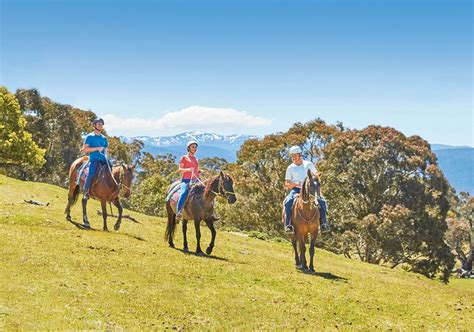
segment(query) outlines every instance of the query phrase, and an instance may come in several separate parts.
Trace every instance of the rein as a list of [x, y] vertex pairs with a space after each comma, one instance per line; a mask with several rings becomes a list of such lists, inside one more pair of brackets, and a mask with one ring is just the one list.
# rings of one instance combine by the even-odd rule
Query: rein
[[107, 166], [110, 174], [117, 188], [109, 197], [111, 197], [118, 192], [120, 194], [124, 186], [127, 190], [129, 190], [130, 192], [131, 189], [123, 183], [124, 175], [124, 170], [123, 166], [119, 166], [121, 167], [119, 178], [119, 182], [116, 181], [113, 174], [109, 161], [105, 153], [99, 152], [101, 154], [105, 157]]

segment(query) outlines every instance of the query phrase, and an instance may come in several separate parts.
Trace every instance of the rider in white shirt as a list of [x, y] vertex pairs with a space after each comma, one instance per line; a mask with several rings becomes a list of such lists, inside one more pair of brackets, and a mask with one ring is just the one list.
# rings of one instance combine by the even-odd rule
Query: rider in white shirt
[[[300, 192], [302, 183], [307, 175], [307, 171], [310, 170], [316, 175], [316, 169], [313, 163], [302, 159], [302, 149], [298, 146], [292, 146], [289, 151], [293, 163], [287, 167], [285, 178], [285, 187], [291, 190], [284, 202], [286, 219], [285, 220], [285, 232], [288, 233], [293, 234], [294, 228], [291, 224], [291, 212], [294, 200], [294, 195]], [[330, 227], [327, 221], [326, 216], [327, 211], [326, 202], [322, 196], [318, 198], [318, 203], [320, 207], [320, 226], [322, 231], [326, 232], [330, 230]]]

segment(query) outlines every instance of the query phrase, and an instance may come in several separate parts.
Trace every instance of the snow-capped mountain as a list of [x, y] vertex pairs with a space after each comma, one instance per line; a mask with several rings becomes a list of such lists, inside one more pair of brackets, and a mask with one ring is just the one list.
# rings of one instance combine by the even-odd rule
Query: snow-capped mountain
[[232, 135], [222, 135], [214, 133], [208, 133], [195, 131], [193, 132], [187, 132], [171, 136], [152, 137], [148, 136], [128, 137], [121, 137], [121, 140], [128, 143], [135, 139], [140, 140], [144, 142], [144, 151], [154, 154], [166, 154], [171, 153], [177, 158], [186, 152], [186, 144], [189, 140], [193, 139], [199, 142], [198, 158], [213, 157], [218, 157], [223, 158], [230, 162], [236, 161], [236, 153], [244, 142], [249, 139], [258, 138], [257, 136], [243, 135], [238, 134]]

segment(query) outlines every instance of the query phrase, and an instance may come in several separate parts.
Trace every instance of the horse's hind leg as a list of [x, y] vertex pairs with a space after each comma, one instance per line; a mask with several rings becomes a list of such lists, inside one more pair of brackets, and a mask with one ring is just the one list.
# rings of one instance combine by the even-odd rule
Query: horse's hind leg
[[115, 231], [117, 231], [120, 229], [121, 223], [122, 218], [123, 208], [118, 197], [112, 202], [117, 208], [118, 210], [118, 217], [117, 221], [114, 226]]
[[90, 229], [90, 225], [87, 216], [87, 203], [88, 199], [87, 198], [83, 198], [82, 201], [83, 220], [84, 224], [84, 228], [86, 229]]
[[295, 265], [297, 269], [300, 269], [301, 267], [301, 263], [298, 255], [297, 246], [297, 241], [295, 237], [293, 236], [292, 235], [291, 241], [294, 251], [295, 261]]
[[207, 249], [206, 250], [206, 254], [210, 255], [212, 253], [214, 246], [216, 236], [216, 232], [213, 221], [206, 221], [206, 223], [209, 228], [211, 232], [211, 241]]
[[203, 252], [200, 245], [201, 234], [200, 229], [200, 220], [194, 220], [196, 234], [197, 246], [196, 250], [196, 254], [201, 255], [203, 255]]
[[104, 231], [108, 231], [107, 222], [107, 207], [106, 202], [105, 200], [101, 200], [102, 213], [103, 219], [103, 229]]
[[185, 254], [189, 253], [187, 238], [187, 226], [188, 220], [183, 220], [182, 226], [183, 236], [183, 240], [184, 242], [183, 247], [183, 251]]

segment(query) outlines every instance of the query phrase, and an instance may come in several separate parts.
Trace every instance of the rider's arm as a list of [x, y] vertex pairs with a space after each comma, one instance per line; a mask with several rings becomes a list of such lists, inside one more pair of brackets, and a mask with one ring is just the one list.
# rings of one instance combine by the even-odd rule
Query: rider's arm
[[194, 169], [190, 168], [185, 168], [184, 163], [185, 162], [181, 162], [179, 163], [179, 167], [178, 171], [182, 172], [180, 173], [189, 172], [193, 170]]
[[298, 183], [291, 181], [293, 180], [286, 179], [284, 184], [286, 188], [291, 189], [293, 189], [295, 187], [300, 187], [301, 185], [298, 181]]
[[106, 148], [102, 147], [89, 147], [89, 145], [85, 143], [80, 151], [84, 153], [88, 153], [96, 151], [98, 151], [100, 152]]

